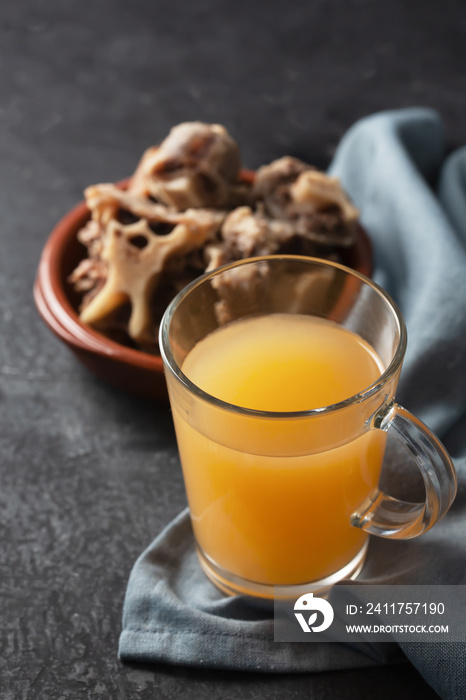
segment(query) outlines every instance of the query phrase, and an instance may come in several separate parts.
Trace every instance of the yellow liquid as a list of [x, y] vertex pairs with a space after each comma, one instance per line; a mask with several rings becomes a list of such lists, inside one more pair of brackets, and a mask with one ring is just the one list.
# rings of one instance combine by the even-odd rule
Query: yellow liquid
[[[188, 408], [172, 393], [173, 414], [195, 536], [204, 554], [219, 567], [235, 575], [254, 582], [273, 585], [293, 585], [319, 580], [338, 571], [354, 559], [364, 546], [367, 535], [350, 524], [350, 516], [377, 487], [384, 448], [384, 435], [379, 431], [364, 431], [357, 401], [344, 411], [321, 418], [288, 417], [272, 419], [259, 416], [236, 415], [225, 409], [209, 406], [195, 397]], [[279, 412], [300, 411], [327, 406], [344, 400], [364, 390], [380, 376], [383, 366], [373, 349], [358, 336], [329, 321], [301, 315], [273, 314], [266, 316], [242, 320], [220, 328], [197, 344], [185, 359], [182, 370], [199, 388], [227, 402], [247, 408]]]

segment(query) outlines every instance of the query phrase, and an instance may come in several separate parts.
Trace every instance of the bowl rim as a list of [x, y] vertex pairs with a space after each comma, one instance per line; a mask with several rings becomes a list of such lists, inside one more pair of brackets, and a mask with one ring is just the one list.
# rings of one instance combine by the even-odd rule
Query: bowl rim
[[[138, 349], [128, 347], [109, 338], [81, 321], [67, 294], [59, 273], [63, 257], [72, 234], [74, 237], [90, 216], [86, 201], [82, 200], [66, 213], [54, 226], [43, 248], [34, 282], [33, 293], [35, 303], [40, 315], [55, 335], [79, 353], [97, 354], [102, 357], [127, 364], [137, 368], [163, 373], [163, 362], [161, 356], [153, 355]], [[362, 257], [361, 266], [357, 271], [370, 277], [373, 269], [372, 250], [372, 243], [364, 228], [359, 224], [357, 244]], [[255, 174], [254, 170], [243, 169], [240, 176], [243, 180], [252, 182]], [[125, 189], [132, 178], [127, 178], [114, 184]]]

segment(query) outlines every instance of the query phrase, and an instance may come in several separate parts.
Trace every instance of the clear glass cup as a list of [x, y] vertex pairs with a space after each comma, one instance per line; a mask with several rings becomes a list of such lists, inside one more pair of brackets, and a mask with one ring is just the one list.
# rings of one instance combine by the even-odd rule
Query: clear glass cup
[[[296, 596], [309, 589], [322, 590], [343, 579], [356, 578], [364, 564], [369, 534], [396, 539], [412, 538], [423, 534], [445, 515], [456, 495], [456, 475], [451, 459], [442, 444], [422, 422], [394, 401], [407, 341], [405, 325], [397, 306], [377, 284], [360, 274], [337, 263], [299, 256], [270, 256], [233, 263], [200, 277], [180, 292], [167, 308], [160, 329], [160, 344], [199, 561], [207, 576], [224, 592], [271, 598], [277, 595]], [[197, 344], [226, 323], [273, 314], [307, 315], [327, 320], [355, 334], [373, 349], [381, 362], [380, 374], [360, 392], [330, 405], [299, 411], [259, 410], [229, 403], [203, 390], [182, 372], [185, 359]], [[382, 492], [378, 487], [387, 434], [397, 439], [420, 470], [425, 487], [424, 503], [404, 502]]]

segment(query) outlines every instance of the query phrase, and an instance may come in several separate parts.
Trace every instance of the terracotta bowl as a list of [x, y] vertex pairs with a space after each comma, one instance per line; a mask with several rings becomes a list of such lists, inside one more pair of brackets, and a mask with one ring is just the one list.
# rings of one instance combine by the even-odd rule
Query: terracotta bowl
[[[161, 358], [122, 345], [109, 339], [80, 321], [78, 313], [79, 298], [66, 280], [86, 253], [85, 248], [78, 242], [76, 234], [89, 218], [89, 210], [83, 200], [59, 221], [49, 236], [42, 253], [34, 286], [34, 298], [39, 313], [46, 324], [69, 348], [88, 369], [101, 379], [114, 386], [134, 394], [162, 401], [168, 400]], [[346, 255], [345, 264], [368, 276], [372, 274], [372, 249], [370, 241], [364, 230], [360, 229], [356, 244]], [[253, 173], [245, 172], [244, 179], [252, 179]]]

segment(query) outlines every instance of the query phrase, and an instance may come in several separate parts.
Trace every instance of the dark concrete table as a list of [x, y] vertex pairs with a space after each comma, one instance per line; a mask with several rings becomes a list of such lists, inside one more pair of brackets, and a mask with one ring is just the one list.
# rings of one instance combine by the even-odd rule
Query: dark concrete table
[[5, 700], [85, 698], [322, 698], [339, 699], [437, 697], [409, 664], [358, 671], [298, 676], [225, 673], [159, 666], [152, 668], [122, 665], [116, 657], [122, 604], [128, 574], [138, 554], [185, 503], [169, 409], [117, 392], [90, 376], [42, 324], [32, 303], [32, 285], [41, 250], [52, 226], [80, 198], [86, 184], [123, 178], [132, 172], [142, 151], [165, 135], [173, 124], [192, 118], [223, 123], [240, 142], [246, 166], [254, 167], [286, 153], [296, 155], [325, 168], [342, 134], [359, 117], [381, 109], [422, 104], [438, 108], [444, 116], [452, 146], [466, 142], [464, 81], [466, 53], [464, 3], [460, 0], [440, 3], [312, 0], [294, 3], [199, 0], [193, 3], [105, 0], [85, 3], [74, 0], [7, 0], [0, 8], [0, 197], [2, 254], [0, 260], [1, 355], [0, 570], [0, 696]]

